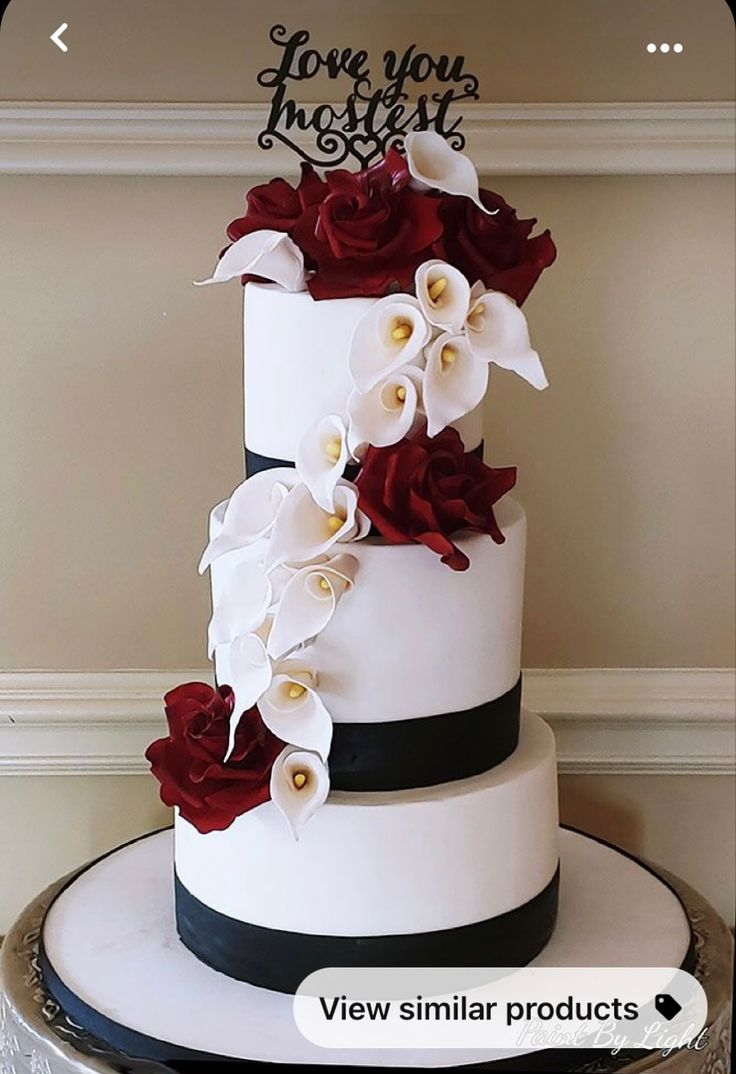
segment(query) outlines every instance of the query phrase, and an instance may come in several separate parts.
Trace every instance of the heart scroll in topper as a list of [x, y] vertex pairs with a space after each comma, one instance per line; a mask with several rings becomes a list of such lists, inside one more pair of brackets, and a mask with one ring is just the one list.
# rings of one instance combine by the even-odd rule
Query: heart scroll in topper
[[[383, 84], [374, 88], [366, 50], [332, 48], [324, 54], [309, 46], [310, 33], [302, 29], [290, 34], [282, 24], [273, 26], [269, 35], [272, 42], [282, 50], [280, 65], [261, 70], [257, 83], [272, 91], [268, 123], [258, 136], [259, 147], [269, 150], [278, 140], [313, 165], [336, 168], [353, 157], [363, 169], [382, 156], [393, 145], [399, 145], [408, 131], [433, 130], [446, 138], [454, 149], [463, 150], [466, 141], [459, 129], [463, 116], [449, 117], [450, 106], [462, 100], [478, 101], [479, 79], [465, 69], [465, 57], [442, 55], [434, 57], [412, 45], [400, 52], [389, 50], [383, 54]], [[319, 75], [335, 82], [345, 77], [352, 87], [342, 104], [300, 105], [289, 96], [290, 84], [311, 79]], [[436, 91], [420, 93], [410, 102], [407, 87], [429, 82], [440, 87]]]

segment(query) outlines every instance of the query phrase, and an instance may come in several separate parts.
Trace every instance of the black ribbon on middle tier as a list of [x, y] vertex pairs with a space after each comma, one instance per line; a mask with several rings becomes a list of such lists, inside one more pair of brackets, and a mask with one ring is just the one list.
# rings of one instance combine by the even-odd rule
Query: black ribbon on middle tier
[[372, 723], [335, 723], [329, 759], [331, 789], [351, 791], [386, 791], [425, 787], [470, 777], [491, 769], [508, 758], [516, 748], [519, 735], [521, 676], [514, 687], [501, 696], [470, 709], [425, 717]]

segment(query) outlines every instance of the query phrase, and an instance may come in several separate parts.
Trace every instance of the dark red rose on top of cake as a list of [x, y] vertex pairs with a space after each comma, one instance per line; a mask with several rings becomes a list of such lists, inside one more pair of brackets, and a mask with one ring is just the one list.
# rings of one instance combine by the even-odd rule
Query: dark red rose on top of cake
[[301, 167], [301, 180], [296, 188], [282, 178], [277, 178], [253, 188], [246, 194], [246, 214], [230, 222], [227, 229], [228, 238], [234, 242], [252, 232], [268, 229], [290, 233], [307, 207], [320, 202], [327, 192], [327, 184], [321, 180], [310, 164], [304, 162]]
[[327, 189], [325, 196], [307, 207], [290, 234], [305, 255], [305, 262], [316, 270], [308, 284], [311, 294], [318, 299], [357, 296], [382, 296], [392, 291], [411, 289], [416, 268], [432, 255], [431, 248], [443, 231], [439, 216], [440, 200], [409, 188], [410, 175], [404, 157], [393, 147], [377, 165], [354, 174], [342, 169], [327, 172], [325, 178]]
[[441, 258], [460, 270], [472, 285], [480, 279], [488, 289], [504, 292], [521, 305], [534, 287], [542, 271], [556, 260], [556, 248], [548, 229], [531, 238], [536, 218], [519, 220], [515, 210], [498, 194], [480, 189], [480, 199], [489, 210], [499, 210], [492, 215], [482, 212], [470, 198], [442, 195], [440, 214], [443, 225], [442, 237], [434, 244], [434, 256]]
[[[280, 177], [255, 187], [247, 193], [245, 214], [231, 222], [226, 230], [231, 243], [260, 230], [285, 232], [301, 250], [309, 277], [307, 285], [315, 300], [357, 296], [381, 297], [393, 292], [412, 292], [416, 268], [426, 260], [439, 258], [458, 268], [472, 285], [481, 280], [487, 288], [504, 292], [521, 305], [544, 269], [554, 262], [557, 252], [548, 229], [533, 237], [534, 219], [519, 219], [515, 210], [497, 193], [481, 189], [478, 196], [493, 214], [484, 213], [470, 197], [417, 187], [405, 157], [394, 147], [377, 164], [357, 172], [336, 168], [321, 178], [309, 163], [303, 163], [300, 182], [295, 186]], [[244, 274], [243, 284], [260, 277]]]
[[234, 705], [233, 691], [226, 685], [216, 690], [204, 683], [195, 682], [179, 686], [165, 695], [164, 702], [169, 731], [168, 736], [153, 742], [146, 752], [153, 773], [161, 785], [160, 796], [165, 805], [178, 807], [181, 815], [202, 834], [228, 828], [236, 817], [270, 799], [270, 774], [274, 761], [285, 745], [266, 728], [256, 707], [251, 708], [241, 718], [236, 732], [234, 749], [228, 761], [224, 762], [228, 744], [230, 720]]
[[392, 543], [422, 543], [441, 556], [443, 563], [458, 571], [468, 569], [470, 559], [451, 540], [452, 535], [462, 530], [489, 534], [497, 544], [506, 540], [495, 519], [493, 505], [515, 485], [516, 467], [489, 468], [475, 453], [466, 452], [459, 433], [450, 426], [431, 439], [423, 430], [410, 439], [404, 439], [389, 447], [369, 447], [361, 469], [355, 481], [359, 491], [358, 504], [385, 539]]

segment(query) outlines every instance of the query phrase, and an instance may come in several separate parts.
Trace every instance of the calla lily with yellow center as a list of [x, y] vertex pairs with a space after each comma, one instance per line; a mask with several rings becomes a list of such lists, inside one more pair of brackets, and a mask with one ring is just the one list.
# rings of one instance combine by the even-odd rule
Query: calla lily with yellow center
[[443, 333], [429, 347], [423, 385], [424, 408], [427, 418], [427, 433], [432, 437], [479, 405], [486, 393], [489, 376], [489, 365], [473, 352], [466, 335]]
[[548, 381], [538, 353], [532, 348], [526, 318], [512, 298], [501, 292], [486, 291], [481, 284], [476, 284], [471, 292], [469, 308], [465, 325], [465, 333], [472, 351], [480, 359], [516, 373], [538, 390], [548, 387]]
[[419, 303], [412, 295], [388, 295], [375, 302], [355, 327], [349, 347], [348, 360], [349, 371], [355, 388], [362, 393], [367, 392], [390, 374], [420, 358], [424, 347], [430, 338], [430, 330]]
[[287, 746], [277, 758], [272, 767], [270, 789], [271, 799], [286, 819], [296, 839], [307, 822], [327, 799], [330, 787], [329, 774], [326, 766], [317, 753]]
[[308, 488], [315, 502], [324, 510], [332, 512], [334, 508], [334, 494], [336, 486], [344, 471], [349, 454], [345, 424], [338, 415], [329, 415], [320, 420], [307, 431], [298, 444], [296, 458], [296, 469], [300, 478]]
[[274, 666], [272, 682], [257, 704], [264, 723], [273, 733], [288, 744], [313, 751], [323, 760], [327, 760], [332, 739], [332, 720], [317, 692], [317, 676], [314, 671], [297, 660], [282, 660]]
[[448, 264], [440, 260], [430, 260], [422, 264], [418, 269], [415, 276], [415, 286], [417, 297], [426, 320], [434, 327], [447, 331], [462, 331], [470, 303], [470, 286], [462, 273]]
[[358, 564], [356, 557], [347, 553], [341, 553], [318, 563], [309, 565], [295, 572], [284, 587], [274, 618], [267, 645], [268, 652], [275, 659], [281, 658], [303, 645], [307, 644], [325, 629], [334, 614], [338, 604], [347, 590], [352, 587]]
[[347, 406], [349, 419], [348, 444], [351, 454], [358, 459], [362, 458], [368, 446], [384, 447], [395, 443], [403, 437], [411, 435], [422, 423], [421, 400], [423, 373], [417, 366], [406, 366], [382, 380], [365, 394], [355, 390], [349, 396]]
[[356, 486], [341, 478], [334, 489], [332, 510], [325, 510], [316, 503], [305, 484], [296, 485], [282, 502], [271, 535], [264, 562], [267, 571], [279, 564], [301, 566], [328, 552], [333, 545], [363, 539], [370, 529], [370, 522], [357, 505], [358, 493]]

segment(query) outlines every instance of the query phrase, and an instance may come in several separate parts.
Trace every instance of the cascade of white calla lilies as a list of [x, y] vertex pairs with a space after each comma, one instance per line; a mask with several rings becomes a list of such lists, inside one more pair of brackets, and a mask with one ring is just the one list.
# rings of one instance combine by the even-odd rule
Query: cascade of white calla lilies
[[[233, 688], [235, 701], [226, 761], [232, 752], [241, 715], [257, 703], [264, 724], [286, 744], [271, 772], [271, 796], [295, 835], [326, 800], [330, 786], [328, 760], [334, 723], [319, 695], [319, 670], [309, 665], [309, 645], [328, 626], [341, 600], [354, 584], [358, 563], [348, 546], [369, 534], [370, 522], [358, 506], [358, 488], [343, 476], [349, 461], [361, 461], [369, 447], [387, 447], [425, 427], [430, 438], [475, 409], [485, 397], [491, 364], [516, 373], [539, 390], [548, 386], [540, 358], [531, 345], [526, 318], [510, 296], [469, 283], [459, 270], [437, 258], [418, 266], [413, 294], [392, 294], [374, 302], [353, 332], [346, 360], [353, 386], [342, 414], [325, 415], [308, 430], [298, 445], [295, 467], [271, 468], [246, 479], [213, 513], [213, 534], [200, 560], [200, 573], [229, 556], [227, 590], [219, 595], [208, 632], [208, 654], [216, 655], [219, 679]], [[252, 274], [272, 281], [287, 291], [304, 291], [308, 280], [301, 251], [286, 234], [262, 229], [237, 240], [221, 258], [208, 284]], [[473, 164], [433, 132], [418, 132], [404, 139], [412, 185], [470, 197], [485, 213]]]
[[[357, 505], [357, 488], [341, 476], [347, 457], [345, 425], [325, 419], [301, 448], [296, 468], [273, 468], [247, 478], [213, 514], [213, 535], [198, 565], [201, 573], [228, 555], [228, 585], [217, 599], [208, 632], [208, 654], [216, 655], [220, 680], [233, 688], [235, 700], [226, 761], [232, 752], [241, 715], [257, 703], [264, 725], [287, 744], [271, 770], [271, 796], [296, 837], [329, 792], [328, 758], [332, 737], [332, 719], [318, 693], [319, 673], [308, 661], [308, 645], [326, 628], [345, 593], [353, 586], [358, 561], [345, 547], [368, 534], [370, 522]], [[330, 470], [317, 465], [315, 444], [320, 445]], [[306, 485], [305, 476], [319, 472], [318, 479]]]

